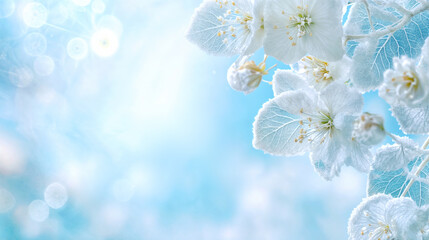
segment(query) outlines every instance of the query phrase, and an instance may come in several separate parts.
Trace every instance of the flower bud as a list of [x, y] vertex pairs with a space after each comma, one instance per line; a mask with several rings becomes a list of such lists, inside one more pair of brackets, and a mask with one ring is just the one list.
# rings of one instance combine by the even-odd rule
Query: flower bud
[[263, 76], [268, 74], [268, 72], [271, 68], [267, 70], [265, 64], [267, 57], [265, 57], [264, 61], [257, 66], [254, 61], [248, 61], [248, 56], [234, 63], [228, 70], [227, 79], [229, 84], [234, 90], [242, 92], [248, 94], [254, 91], [259, 85], [262, 80]]
[[380, 143], [384, 140], [386, 133], [383, 124], [384, 120], [382, 116], [377, 115], [368, 113], [363, 113], [354, 123], [354, 128], [352, 136], [354, 140], [366, 145], [375, 145]]

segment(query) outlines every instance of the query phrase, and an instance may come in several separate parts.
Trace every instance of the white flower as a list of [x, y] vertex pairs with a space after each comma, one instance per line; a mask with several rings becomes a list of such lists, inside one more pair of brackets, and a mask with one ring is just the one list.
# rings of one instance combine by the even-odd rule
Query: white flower
[[384, 129], [384, 124], [383, 126], [384, 121], [383, 117], [375, 114], [364, 113], [354, 122], [354, 128], [352, 137], [362, 144], [369, 145], [374, 145], [378, 144], [384, 140], [386, 133]]
[[393, 59], [394, 65], [393, 69], [387, 70], [384, 74], [384, 82], [379, 91], [379, 95], [387, 101], [391, 105], [405, 105], [409, 107], [415, 107], [423, 104], [427, 105], [427, 100], [429, 89], [429, 77], [425, 68], [416, 66], [416, 61], [405, 56], [399, 58], [396, 57]]
[[235, 55], [248, 55], [254, 52], [262, 46], [264, 35], [264, 19], [263, 15], [264, 11], [265, 0], [205, 0], [200, 7], [196, 10], [190, 27], [187, 34], [188, 39], [210, 54], [230, 56]]
[[377, 194], [363, 200], [353, 211], [349, 220], [348, 228], [349, 240], [410, 240], [417, 239], [417, 234], [427, 220], [427, 213], [418, 208], [414, 201], [409, 198], [394, 198], [389, 195], [381, 194]]
[[328, 86], [319, 94], [309, 88], [287, 91], [277, 96], [272, 100], [265, 104], [259, 113], [254, 124], [254, 147], [275, 155], [287, 156], [300, 154], [308, 151], [311, 152], [310, 158], [318, 173], [323, 177], [328, 180], [339, 174], [341, 168], [349, 154], [348, 148], [354, 121], [357, 114], [359, 114], [363, 105], [362, 95], [343, 84], [333, 83]]
[[335, 0], [273, 0], [266, 6], [265, 17], [265, 23], [266, 37], [264, 41], [264, 47], [266, 54], [271, 55], [288, 64], [292, 64], [296, 62], [307, 54], [329, 61], [338, 61], [343, 57], [344, 53], [342, 42], [343, 31], [341, 23], [342, 17], [342, 2]]
[[232, 64], [228, 71], [227, 76], [227, 80], [230, 85], [234, 90], [243, 92], [246, 94], [253, 92], [259, 85], [264, 75], [267, 75], [270, 69], [266, 69], [266, 64], [267, 56], [265, 56], [264, 61], [257, 66], [254, 61], [248, 61], [248, 57], [244, 57], [240, 59], [236, 62]]
[[319, 91], [327, 86], [334, 81], [338, 81], [345, 82], [349, 80], [350, 66], [351, 68], [352, 60], [344, 54], [344, 58], [339, 61], [333, 62], [327, 62], [312, 56], [307, 56], [303, 58], [299, 61], [299, 70], [306, 78], [307, 82], [317, 90]]

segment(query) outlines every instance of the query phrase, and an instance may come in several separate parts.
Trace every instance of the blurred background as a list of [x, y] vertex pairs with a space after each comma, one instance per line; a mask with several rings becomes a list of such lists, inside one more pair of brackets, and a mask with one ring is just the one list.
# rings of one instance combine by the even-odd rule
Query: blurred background
[[[366, 175], [345, 167], [340, 178], [327, 183], [315, 173], [307, 156], [288, 158], [272, 157], [252, 148], [252, 123], [261, 105], [273, 96], [271, 85], [264, 83], [253, 93], [247, 96], [231, 90], [226, 80], [227, 69], [235, 59], [209, 56], [187, 41], [184, 36], [194, 10], [201, 0], [38, 0], [0, 0], [0, 240], [31, 239], [79, 239], [218, 240], [347, 239], [347, 218], [365, 195]], [[366, 110], [386, 116], [386, 129], [398, 134], [398, 126], [390, 116], [387, 105], [372, 92], [366, 95]], [[263, 60], [263, 52], [259, 51], [254, 58], [258, 62]], [[268, 67], [279, 62], [269, 57]], [[272, 72], [265, 80], [271, 80]]]

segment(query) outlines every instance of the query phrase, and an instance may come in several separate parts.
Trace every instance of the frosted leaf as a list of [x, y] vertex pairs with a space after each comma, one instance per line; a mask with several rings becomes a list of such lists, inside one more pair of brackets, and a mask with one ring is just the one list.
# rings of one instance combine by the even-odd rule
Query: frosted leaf
[[429, 106], [423, 107], [411, 108], [404, 106], [392, 106], [392, 112], [393, 116], [397, 119], [402, 131], [407, 134], [425, 134], [429, 133]]
[[402, 168], [406, 167], [409, 163], [422, 154], [422, 152], [416, 143], [410, 139], [406, 137], [402, 137], [400, 144], [396, 143], [392, 145], [385, 145], [378, 149], [376, 155], [375, 159], [372, 165], [373, 169], [381, 171], [395, 171]]
[[[311, 108], [311, 99], [306, 98], [304, 93], [286, 92], [264, 104], [262, 108], [259, 112], [255, 120], [253, 130], [254, 134], [253, 145], [256, 149], [260, 149], [271, 154], [283, 156], [288, 156], [301, 154], [308, 150], [308, 146], [307, 141], [303, 144], [296, 141], [301, 134], [300, 130], [304, 127], [300, 123], [301, 117], [297, 115], [299, 108], [295, 111], [292, 109], [285, 109], [281, 107], [282, 101], [288, 102], [287, 99], [299, 99], [303, 100], [302, 105], [307, 105]], [[293, 103], [289, 106], [293, 107], [298, 105]]]
[[298, 74], [291, 70], [277, 70], [274, 75], [272, 85], [273, 83], [273, 88], [274, 94], [275, 96], [279, 95], [284, 92], [292, 90], [296, 90], [306, 88], [307, 86], [304, 79]]
[[383, 193], [392, 195], [394, 197], [399, 197], [403, 192], [411, 179], [415, 179], [415, 182], [405, 196], [410, 197], [417, 203], [418, 206], [422, 206], [429, 203], [429, 167], [427, 166], [424, 168], [418, 177], [412, 176], [423, 159], [422, 157], [418, 157], [409, 163], [407, 167], [394, 171], [388, 171], [372, 170], [369, 175], [367, 189], [367, 193], [369, 197], [378, 193]]
[[225, 1], [205, 0], [195, 12], [189, 29], [186, 37], [193, 43], [197, 45], [202, 49], [210, 54], [227, 56], [238, 55], [248, 55], [254, 52], [262, 46], [262, 42], [264, 37], [263, 18], [264, 1], [259, 0], [254, 2], [249, 0]]
[[[384, 71], [392, 67], [393, 63], [392, 58], [406, 55], [411, 58], [415, 58], [419, 56], [425, 40], [429, 34], [429, 13], [426, 11], [413, 17], [409, 23], [399, 30], [389, 35], [382, 36], [375, 45], [370, 42], [375, 40], [364, 41], [359, 44], [354, 51], [353, 59], [355, 63], [352, 69], [352, 83], [362, 91], [372, 90], [376, 88], [382, 83]], [[363, 14], [365, 11], [364, 2], [355, 3], [351, 10], [351, 14], [347, 24], [345, 26], [345, 31], [350, 34], [363, 34], [368, 33], [370, 28], [367, 14]], [[401, 15], [391, 9], [383, 9], [383, 11], [375, 11], [371, 18], [373, 23], [374, 30], [382, 30], [389, 26], [398, 22], [396, 16], [400, 18]], [[355, 48], [354, 43], [350, 43], [347, 48]], [[358, 26], [352, 25], [357, 23]]]

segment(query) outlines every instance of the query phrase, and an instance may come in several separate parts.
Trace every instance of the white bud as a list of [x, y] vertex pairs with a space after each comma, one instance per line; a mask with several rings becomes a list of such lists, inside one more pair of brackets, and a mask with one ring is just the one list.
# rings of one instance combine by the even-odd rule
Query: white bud
[[254, 61], [247, 61], [249, 57], [244, 57], [238, 61], [233, 64], [229, 69], [227, 75], [227, 79], [229, 84], [234, 90], [242, 92], [248, 94], [254, 91], [259, 85], [264, 75], [268, 74], [269, 68], [267, 71], [265, 66], [266, 56], [262, 64], [256, 65]]
[[368, 113], [364, 113], [354, 122], [353, 138], [357, 141], [363, 144], [368, 145], [375, 145], [380, 143], [384, 140], [386, 133], [383, 124], [384, 120], [382, 116], [377, 115]]

